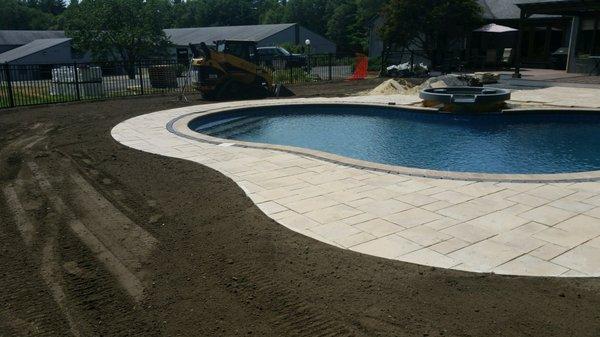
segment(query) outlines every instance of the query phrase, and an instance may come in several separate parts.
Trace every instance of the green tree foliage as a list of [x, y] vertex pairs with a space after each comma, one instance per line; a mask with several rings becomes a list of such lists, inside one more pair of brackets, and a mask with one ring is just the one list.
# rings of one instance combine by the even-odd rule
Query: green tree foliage
[[120, 59], [127, 62], [132, 62], [139, 59], [157, 54], [168, 45], [168, 41], [162, 29], [167, 25], [170, 3], [165, 0], [84, 0], [75, 6], [70, 6], [65, 18], [65, 26], [68, 36], [73, 37], [76, 47], [82, 50], [90, 50], [97, 59]]
[[54, 22], [54, 18], [51, 14], [43, 12], [37, 8], [28, 6], [27, 4], [16, 0], [0, 0], [0, 29], [17, 29], [21, 30], [24, 29], [43, 30], [52, 28]]
[[368, 21], [380, 13], [380, 11], [386, 0], [298, 0], [278, 1], [274, 0], [260, 18], [260, 23], [277, 23], [296, 22], [317, 33], [322, 34], [334, 41], [338, 46], [340, 51], [347, 52], [364, 52], [367, 48], [368, 41], [367, 30]]
[[324, 34], [327, 32], [327, 22], [328, 17], [333, 11], [336, 5], [337, 1], [333, 0], [289, 0], [285, 6], [283, 20], [285, 22], [295, 22], [308, 28], [317, 33]]
[[39, 9], [40, 11], [54, 15], [58, 15], [62, 13], [66, 8], [66, 3], [62, 0], [25, 0], [28, 7]]
[[[95, 54], [106, 58], [115, 52], [122, 58], [143, 56], [147, 50], [158, 44], [162, 43], [159, 30], [165, 28], [174, 28], [282, 23], [298, 23], [315, 32], [324, 35], [337, 43], [340, 51], [357, 52], [366, 50], [367, 42], [367, 22], [379, 13], [382, 6], [387, 0], [146, 0], [79, 0], [71, 0], [65, 11], [65, 0], [0, 0], [3, 9], [0, 13], [0, 29], [64, 29], [75, 38], [77, 44], [82, 47], [90, 47]], [[141, 34], [138, 39], [133, 39], [131, 34]]]
[[397, 48], [421, 52], [435, 64], [439, 62], [447, 53], [453, 44], [457, 43], [467, 34], [479, 25], [482, 20], [482, 9], [475, 0], [390, 0], [383, 10], [385, 22], [381, 31], [381, 35], [386, 46], [392, 46]]

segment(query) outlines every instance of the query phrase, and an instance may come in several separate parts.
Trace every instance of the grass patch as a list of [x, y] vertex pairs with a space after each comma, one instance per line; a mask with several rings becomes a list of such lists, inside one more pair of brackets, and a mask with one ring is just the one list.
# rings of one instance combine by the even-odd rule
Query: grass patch
[[[12, 86], [13, 96], [13, 101], [15, 106], [34, 105], [39, 104], [56, 103], [73, 101], [77, 100], [76, 95], [51, 95], [49, 91], [49, 86], [44, 85], [44, 86]], [[0, 88], [0, 108], [5, 108], [10, 107], [10, 99], [8, 93], [8, 88], [6, 84], [3, 84]]]
[[308, 82], [312, 82], [317, 81], [310, 74], [301, 68], [292, 68], [290, 69], [275, 70], [273, 73], [273, 81], [276, 83], [296, 83], [300, 82], [303, 83]]

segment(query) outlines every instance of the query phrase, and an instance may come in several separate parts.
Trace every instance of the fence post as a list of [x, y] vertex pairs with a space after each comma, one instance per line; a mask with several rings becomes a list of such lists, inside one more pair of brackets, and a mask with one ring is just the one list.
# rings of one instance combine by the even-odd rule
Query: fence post
[[81, 100], [80, 90], [79, 85], [79, 79], [78, 74], [77, 63], [75, 62], [73, 63], [74, 75], [76, 90], [76, 96], [78, 101]]
[[[290, 65], [289, 67], [290, 71], [289, 76], [290, 74], [289, 79], [289, 83], [292, 84], [293, 82], [293, 66]], [[286, 64], [287, 66], [287, 63]]]
[[381, 67], [379, 67], [379, 76], [381, 76], [385, 75], [385, 71], [387, 66], [387, 54], [385, 50], [385, 48], [384, 46], [381, 50], [381, 56], [379, 57], [381, 61]]
[[143, 80], [142, 65], [140, 60], [138, 63], [139, 78], [140, 84], [140, 89], [141, 95], [144, 95], [144, 87]]
[[4, 71], [7, 84], [7, 91], [9, 102], [9, 107], [11, 107], [11, 108], [15, 106], [11, 80], [9, 65], [8, 63], [4, 63]]
[[328, 80], [331, 81], [332, 79], [332, 63], [333, 59], [332, 53], [329, 53], [328, 56]]

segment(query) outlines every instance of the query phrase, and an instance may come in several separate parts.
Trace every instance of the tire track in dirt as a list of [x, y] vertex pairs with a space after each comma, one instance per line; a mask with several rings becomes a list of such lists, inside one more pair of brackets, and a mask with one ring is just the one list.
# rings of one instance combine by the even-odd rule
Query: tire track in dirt
[[[39, 123], [28, 128], [14, 129], [1, 140], [7, 140], [0, 149], [0, 210], [5, 209], [7, 213], [0, 213], [0, 223], [6, 217], [8, 226], [0, 229], [15, 232], [0, 242], [20, 252], [21, 263], [2, 263], [0, 283], [11, 291], [0, 291], [0, 337], [33, 336], [154, 336], [158, 333], [146, 316], [140, 315], [140, 306], [136, 304], [142, 300], [144, 288], [141, 282], [135, 279], [134, 289], [123, 287], [115, 275], [132, 274], [140, 278], [145, 275], [141, 261], [150, 256], [157, 241], [120, 212], [84, 179], [74, 167], [75, 163], [66, 159], [50, 149], [48, 134], [51, 128]], [[123, 267], [116, 271], [99, 267], [120, 261]], [[104, 242], [97, 240], [98, 232], [104, 233]], [[90, 224], [95, 225], [96, 233], [89, 231]], [[125, 254], [131, 258], [124, 267]], [[3, 248], [2, 255], [15, 255], [5, 253], [9, 250]], [[82, 236], [88, 238], [87, 244], [82, 240]], [[78, 207], [80, 202], [88, 208]]]
[[[46, 287], [44, 281], [39, 272], [41, 264], [35, 253], [39, 245], [32, 241], [26, 247], [21, 233], [17, 229], [17, 221], [27, 221], [32, 218], [23, 213], [19, 213], [20, 220], [13, 218], [4, 223], [0, 228], [0, 242], [2, 242], [2, 254], [0, 266], [0, 318], [0, 337], [29, 336], [67, 336], [71, 335], [68, 323], [61, 314], [61, 310]], [[5, 199], [4, 208], [0, 200], [0, 209], [14, 210]], [[7, 216], [11, 213], [7, 212]]]
[[339, 337], [344, 336], [363, 336], [360, 332], [332, 312], [325, 312], [321, 309], [316, 307], [308, 301], [289, 291], [274, 278], [270, 269], [264, 266], [248, 262], [236, 269], [236, 274], [232, 284], [255, 292], [260, 296], [269, 297], [276, 301], [272, 309], [277, 312], [276, 318], [272, 320], [272, 325], [287, 332], [286, 336]]
[[86, 245], [92, 252], [116, 278], [120, 284], [126, 291], [136, 302], [140, 302], [143, 298], [144, 287], [140, 279], [131, 271], [127, 267], [119, 257], [118, 257], [108, 248], [103, 243], [75, 214], [65, 203], [59, 195], [54, 190], [51, 183], [46, 176], [34, 162], [28, 162], [27, 164], [42, 191], [43, 191], [52, 207], [60, 214], [64, 216], [68, 226]]
[[9, 209], [13, 211], [17, 227], [26, 245], [30, 247], [35, 238], [37, 230], [27, 215], [25, 210], [17, 195], [14, 184], [10, 184], [3, 189], [4, 196]]

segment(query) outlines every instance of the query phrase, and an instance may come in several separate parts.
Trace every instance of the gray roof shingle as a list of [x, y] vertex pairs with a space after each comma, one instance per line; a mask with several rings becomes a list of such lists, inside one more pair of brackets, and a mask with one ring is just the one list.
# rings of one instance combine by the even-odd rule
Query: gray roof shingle
[[9, 45], [18, 46], [27, 44], [35, 40], [41, 39], [60, 38], [64, 38], [65, 36], [64, 31], [53, 31], [19, 30], [0, 30], [0, 45]]
[[535, 3], [554, 2], [571, 1], [569, 0], [477, 0], [483, 9], [483, 14], [484, 18], [489, 19], [518, 19], [520, 16], [520, 10], [517, 6], [517, 4], [526, 3]]
[[224, 40], [253, 41], [260, 41], [268, 37], [295, 25], [292, 23], [288, 24], [274, 24], [254, 25], [232, 26], [209, 27], [187, 28], [164, 29], [167, 36], [173, 44], [182, 46], [190, 44], [199, 44], [203, 42], [211, 45], [213, 41]]
[[69, 38], [52, 38], [48, 39], [43, 39], [35, 40], [29, 43], [14, 49], [5, 52], [0, 55], [0, 63], [11, 62], [22, 58], [37, 52], [42, 51], [49, 48], [66, 42], [72, 40]]

